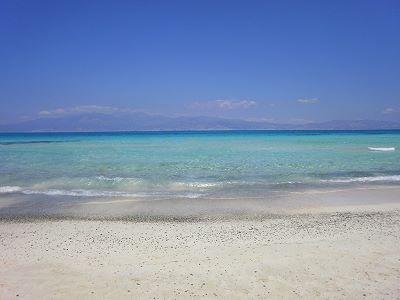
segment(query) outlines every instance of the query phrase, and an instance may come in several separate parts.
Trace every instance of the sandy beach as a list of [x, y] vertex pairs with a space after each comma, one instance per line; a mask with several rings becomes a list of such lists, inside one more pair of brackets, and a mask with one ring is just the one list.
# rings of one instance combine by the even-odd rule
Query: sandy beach
[[69, 299], [73, 298], [94, 299], [102, 298], [127, 299], [184, 299], [188, 298], [271, 299], [400, 299], [400, 204], [393, 199], [389, 204], [385, 202], [347, 205], [327, 205], [293, 209], [284, 214], [257, 216], [239, 216], [184, 218], [165, 218], [137, 220], [116, 219], [92, 220], [73, 218], [2, 218], [0, 224], [0, 299]]

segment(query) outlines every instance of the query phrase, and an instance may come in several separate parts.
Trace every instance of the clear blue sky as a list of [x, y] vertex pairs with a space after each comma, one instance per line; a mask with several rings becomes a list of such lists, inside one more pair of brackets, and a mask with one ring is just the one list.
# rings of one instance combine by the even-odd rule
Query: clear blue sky
[[38, 116], [39, 112], [56, 115], [55, 111], [78, 111], [83, 105], [88, 109], [129, 109], [169, 115], [208, 115], [289, 122], [320, 121], [334, 119], [365, 119], [400, 120], [400, 0], [352, 1], [203, 1], [61, 1], [2, 0], [0, 6], [0, 122], [11, 122]]

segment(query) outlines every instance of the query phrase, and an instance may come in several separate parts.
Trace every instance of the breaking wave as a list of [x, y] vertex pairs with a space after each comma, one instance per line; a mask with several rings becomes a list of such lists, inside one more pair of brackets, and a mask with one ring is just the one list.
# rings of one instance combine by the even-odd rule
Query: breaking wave
[[170, 197], [172, 196], [180, 198], [198, 198], [202, 196], [202, 194], [196, 193], [189, 193], [173, 194], [173, 195], [166, 193], [167, 194], [159, 193], [133, 193], [118, 191], [101, 191], [97, 190], [75, 189], [70, 190], [58, 189], [25, 189], [21, 187], [17, 186], [4, 186], [0, 188], [0, 194], [7, 194], [18, 193], [28, 195], [36, 195], [59, 196], [82, 197], [138, 197], [142, 198], [149, 197], [158, 197], [156, 198]]
[[381, 148], [377, 147], [368, 147], [369, 150], [374, 151], [381, 151], [385, 152], [390, 151], [395, 151], [395, 147], [379, 147]]
[[10, 193], [14, 193], [18, 192], [22, 190], [22, 188], [17, 186], [3, 186], [1, 187], [0, 188], [0, 194]]
[[400, 181], [400, 175], [393, 175], [391, 176], [379, 176], [363, 177], [349, 178], [339, 179], [321, 180], [321, 182], [337, 183], [341, 183], [364, 182], [395, 182]]

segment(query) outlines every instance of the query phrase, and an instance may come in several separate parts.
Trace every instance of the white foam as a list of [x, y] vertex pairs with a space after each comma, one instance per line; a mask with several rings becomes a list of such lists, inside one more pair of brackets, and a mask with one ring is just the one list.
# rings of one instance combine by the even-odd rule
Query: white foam
[[177, 190], [196, 189], [206, 189], [214, 187], [221, 185], [221, 183], [217, 183], [195, 182], [174, 182], [169, 185], [169, 188], [173, 190]]
[[71, 190], [49, 189], [39, 190], [31, 189], [27, 189], [25, 190], [20, 190], [20, 192], [27, 195], [38, 194], [53, 196], [62, 196], [85, 197], [130, 197], [139, 196], [136, 194], [128, 193], [124, 192], [112, 191], [103, 191], [91, 190], [77, 189]]
[[[161, 193], [133, 193], [118, 191], [108, 191], [96, 190], [76, 189], [69, 190], [59, 189], [36, 189], [28, 188], [24, 189], [18, 186], [4, 186], [0, 188], [0, 194], [13, 193], [19, 193], [27, 195], [36, 195], [59, 196], [82, 197], [113, 197], [132, 198], [134, 197], [138, 198], [157, 197], [155, 198], [171, 197], [171, 195]], [[198, 198], [202, 196], [201, 194], [193, 193], [186, 193], [184, 194], [176, 194], [172, 195], [173, 197], [184, 198]]]
[[[33, 195], [37, 194], [53, 196], [64, 196], [87, 197], [129, 197], [140, 196], [137, 194], [116, 191], [101, 191], [93, 190], [75, 189], [71, 190], [53, 189], [24, 189], [18, 186], [0, 186], [0, 194], [15, 193], [20, 193], [28, 195]], [[142, 197], [145, 195], [139, 195]]]
[[395, 147], [368, 147], [369, 150], [374, 151], [395, 151]]
[[220, 185], [217, 183], [186, 183], [187, 186], [193, 188], [207, 188], [214, 187]]
[[175, 197], [181, 198], [185, 198], [194, 199], [199, 198], [203, 196], [202, 194], [188, 193], [187, 194], [179, 195], [178, 195]]
[[100, 181], [104, 181], [119, 182], [123, 181], [136, 182], [140, 182], [141, 180], [136, 178], [130, 177], [118, 177], [120, 176], [113, 177], [101, 176], [103, 175], [99, 176], [97, 176], [96, 179]]
[[1, 187], [0, 188], [0, 194], [13, 193], [14, 193], [18, 192], [22, 190], [22, 188], [18, 186], [3, 186]]
[[360, 182], [380, 182], [388, 181], [386, 182], [393, 181], [391, 182], [396, 181], [394, 182], [400, 181], [400, 175], [393, 175], [391, 176], [383, 176], [365, 177], [361, 177], [342, 179], [322, 180], [320, 181], [323, 182], [343, 183]]

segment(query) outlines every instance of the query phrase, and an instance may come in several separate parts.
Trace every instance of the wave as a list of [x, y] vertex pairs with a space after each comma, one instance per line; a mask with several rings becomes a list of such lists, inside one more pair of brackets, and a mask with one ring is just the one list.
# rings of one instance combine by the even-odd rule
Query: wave
[[138, 197], [142, 198], [149, 197], [167, 197], [190, 198], [198, 198], [202, 196], [202, 194], [191, 193], [177, 194], [171, 195], [159, 193], [133, 193], [118, 191], [104, 191], [96, 190], [74, 189], [70, 190], [58, 189], [24, 189], [18, 186], [4, 186], [0, 188], [0, 194], [7, 194], [18, 193], [28, 195], [36, 195], [59, 196], [82, 197]]
[[0, 186], [0, 194], [13, 193], [14, 193], [18, 192], [22, 190], [22, 188], [18, 186]]
[[140, 196], [137, 194], [115, 191], [101, 191], [93, 190], [75, 189], [71, 190], [53, 189], [24, 189], [18, 186], [4, 186], [0, 188], [0, 194], [15, 193], [20, 193], [28, 195], [33, 195], [37, 194], [41, 195], [58, 196], [65, 196], [86, 197], [127, 197]]
[[350, 178], [340, 179], [321, 180], [321, 182], [338, 183], [343, 183], [362, 182], [395, 182], [400, 181], [400, 175], [393, 175], [391, 176], [381, 176], [361, 177]]
[[131, 197], [138, 196], [138, 194], [134, 194], [130, 193], [113, 191], [107, 191], [85, 190], [84, 189], [68, 190], [51, 189], [45, 190], [30, 190], [29, 189], [20, 191], [22, 193], [27, 195], [40, 194], [52, 196], [62, 196], [85, 197]]
[[[284, 190], [287, 188], [312, 184], [356, 183], [387, 182], [400, 182], [400, 175], [392, 175], [382, 176], [374, 176], [354, 177], [318, 180], [302, 181], [266, 182], [235, 181], [207, 183], [203, 182], [179, 182], [171, 183], [161, 186], [156, 189], [152, 187], [145, 187], [138, 190], [123, 189], [115, 190], [92, 189], [70, 188], [51, 188], [47, 186], [35, 185], [32, 187], [8, 186], [0, 186], [0, 194], [11, 194], [16, 193], [28, 195], [66, 196], [75, 197], [114, 197], [159, 198], [198, 198], [208, 196], [209, 192], [213, 193], [213, 188], [217, 188], [217, 190], [234, 189], [242, 191], [249, 189], [266, 188], [270, 190]], [[125, 179], [120, 177], [108, 178], [102, 180], [120, 181]]]
[[195, 189], [206, 189], [216, 187], [222, 185], [222, 183], [212, 182], [173, 182], [175, 183], [171, 183], [167, 186], [172, 190], [176, 190]]
[[129, 177], [117, 177], [119, 176], [113, 177], [101, 176], [97, 176], [94, 178], [98, 181], [103, 182], [108, 182], [117, 183], [126, 181], [130, 183], [134, 183], [137, 184], [142, 183], [142, 180], [137, 178]]
[[109, 183], [114, 184], [121, 184], [125, 183], [127, 187], [131, 187], [135, 186], [149, 188], [155, 188], [160, 187], [166, 190], [176, 191], [190, 189], [205, 189], [220, 186], [222, 183], [214, 182], [167, 182], [165, 183], [147, 182], [141, 179], [132, 177], [120, 177], [118, 176], [114, 177], [100, 176], [94, 177], [97, 181]]
[[395, 147], [379, 147], [381, 148], [377, 147], [368, 147], [369, 150], [374, 151], [395, 151]]

